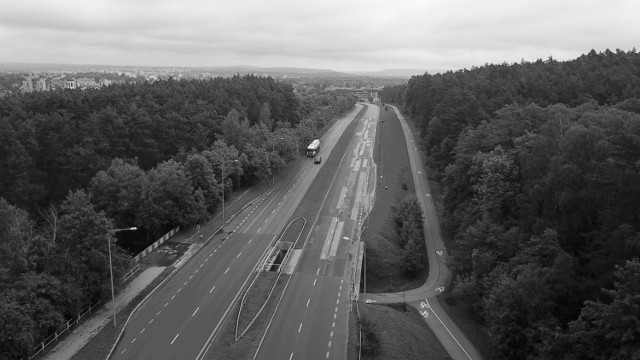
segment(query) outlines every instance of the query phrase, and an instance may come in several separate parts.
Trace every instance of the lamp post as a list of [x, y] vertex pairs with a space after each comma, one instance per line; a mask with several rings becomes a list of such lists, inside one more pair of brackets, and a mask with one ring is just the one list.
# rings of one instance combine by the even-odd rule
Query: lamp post
[[[223, 223], [225, 220], [225, 190], [226, 186], [225, 171], [225, 166], [226, 159], [221, 163], [222, 179], [222, 209]], [[238, 162], [238, 160], [234, 158], [233, 162]]]
[[[272, 153], [275, 157], [275, 140], [272, 144]], [[272, 169], [272, 185], [275, 185], [274, 174]], [[284, 140], [283, 136], [282, 138], [281, 136], [280, 140]]]
[[[108, 246], [109, 264], [110, 274], [111, 288], [112, 302], [113, 318], [114, 328], [116, 325], [116, 314], [115, 307], [116, 309], [114, 290], [113, 272], [112, 268], [111, 245], [111, 235], [108, 240]], [[133, 231], [137, 230], [137, 227], [131, 227], [129, 228], [113, 229], [109, 230], [110, 235], [114, 234], [120, 231]]]

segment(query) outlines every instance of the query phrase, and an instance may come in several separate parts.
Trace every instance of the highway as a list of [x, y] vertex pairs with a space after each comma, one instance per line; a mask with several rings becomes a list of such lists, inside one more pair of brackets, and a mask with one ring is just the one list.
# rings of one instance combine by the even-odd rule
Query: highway
[[[247, 208], [225, 227], [225, 234], [219, 235], [209, 241], [185, 263], [180, 266], [133, 314], [109, 359], [196, 359], [201, 355], [216, 332], [271, 243], [285, 226], [321, 167], [308, 160], [295, 173]], [[321, 139], [324, 152], [329, 153], [344, 130], [363, 105], [356, 105], [355, 109], [334, 124]]]
[[363, 217], [373, 203], [371, 197], [375, 191], [369, 185], [375, 186], [375, 165], [373, 161], [373, 149], [379, 106], [369, 104], [345, 153], [331, 155], [341, 157], [340, 165], [335, 170], [334, 176], [316, 219], [306, 219], [314, 222], [306, 240], [304, 250], [296, 268], [289, 280], [253, 359], [345, 359], [347, 351], [348, 320], [353, 292], [352, 269], [357, 258], [359, 235]]
[[360, 294], [361, 298], [378, 303], [400, 303], [405, 301], [419, 311], [425, 321], [448, 352], [452, 359], [459, 360], [482, 360], [481, 355], [440, 306], [436, 297], [450, 282], [451, 274], [445, 264], [446, 250], [441, 235], [436, 211], [431, 195], [426, 173], [415, 138], [404, 118], [396, 108], [388, 105], [390, 109], [394, 110], [403, 128], [415, 186], [416, 194], [425, 216], [424, 229], [425, 239], [429, 262], [429, 276], [421, 287], [404, 292], [380, 294]]

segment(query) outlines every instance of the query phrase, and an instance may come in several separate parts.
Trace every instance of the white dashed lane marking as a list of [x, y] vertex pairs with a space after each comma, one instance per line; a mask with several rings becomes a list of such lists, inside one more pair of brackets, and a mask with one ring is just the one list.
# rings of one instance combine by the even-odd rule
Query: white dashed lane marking
[[179, 335], [179, 333], [177, 334], [176, 335], [173, 339], [170, 344], [173, 344], [178, 337]]

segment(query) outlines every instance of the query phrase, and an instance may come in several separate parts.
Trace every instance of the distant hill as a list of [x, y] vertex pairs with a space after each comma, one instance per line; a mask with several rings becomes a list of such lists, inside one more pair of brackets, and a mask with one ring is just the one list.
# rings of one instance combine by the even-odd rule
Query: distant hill
[[293, 76], [294, 77], [311, 77], [315, 76], [332, 77], [347, 77], [352, 75], [328, 69], [295, 68], [289, 67], [261, 67], [240, 65], [232, 66], [200, 67], [172, 67], [138, 66], [124, 65], [72, 64], [38, 63], [0, 63], [0, 72], [30, 72], [34, 71], [39, 72], [45, 72], [49, 71], [53, 72], [76, 71], [80, 72], [85, 71], [94, 71], [98, 69], [115, 70], [150, 70], [154, 71], [163, 70], [180, 70], [205, 71], [217, 74], [246, 74], [267, 75], [275, 77]]
[[172, 71], [189, 70], [199, 72], [207, 72], [214, 75], [225, 76], [236, 74], [246, 74], [267, 75], [275, 78], [292, 77], [368, 77], [391, 78], [409, 78], [415, 75], [423, 75], [426, 70], [410, 69], [390, 69], [378, 71], [358, 72], [341, 72], [329, 69], [298, 68], [292, 67], [261, 67], [245, 65], [188, 67], [150, 66], [116, 65], [84, 64], [35, 63], [0, 63], [0, 72], [88, 72], [102, 70], [133, 71], [137, 70], [152, 71]]
[[379, 71], [359, 72], [353, 72], [350, 74], [362, 76], [387, 77], [392, 77], [409, 78], [415, 75], [423, 75], [427, 70], [411, 69], [387, 69]]

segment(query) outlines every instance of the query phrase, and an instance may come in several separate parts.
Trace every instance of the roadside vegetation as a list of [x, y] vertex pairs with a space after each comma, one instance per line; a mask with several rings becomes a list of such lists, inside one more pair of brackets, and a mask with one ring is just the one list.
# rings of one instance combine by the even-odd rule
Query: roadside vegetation
[[[362, 238], [365, 244], [366, 258], [366, 292], [391, 292], [407, 290], [420, 286], [426, 279], [428, 275], [427, 259], [424, 238], [422, 234], [422, 222], [417, 220], [423, 215], [410, 210], [416, 203], [413, 179], [403, 133], [399, 120], [393, 111], [386, 111], [381, 108], [374, 150], [374, 159], [377, 167], [376, 194], [374, 206], [365, 222]], [[363, 275], [361, 291], [365, 291]], [[418, 205], [417, 210], [422, 211]]]
[[[116, 280], [131, 267], [130, 257], [145, 248], [160, 235], [178, 225], [187, 226], [204, 222], [217, 210], [223, 194], [241, 186], [251, 186], [271, 177], [272, 173], [297, 157], [301, 149], [339, 116], [353, 107], [356, 98], [311, 90], [302, 94], [294, 93], [292, 85], [279, 83], [270, 78], [251, 76], [237, 76], [201, 81], [169, 81], [116, 85], [94, 90], [65, 90], [8, 95], [0, 99], [0, 284], [0, 352], [7, 359], [25, 358], [37, 344], [83, 308], [110, 295], [107, 244], [112, 241], [113, 270]], [[138, 227], [136, 232], [119, 233], [117, 240], [112, 229]]]
[[399, 244], [402, 250], [402, 270], [410, 276], [415, 276], [424, 272], [428, 267], [428, 258], [426, 252], [423, 225], [424, 218], [422, 210], [415, 195], [409, 195], [397, 206], [392, 206], [399, 229]]
[[[413, 307], [402, 304], [390, 305], [378, 305], [368, 304], [364, 305], [359, 303], [360, 321], [357, 316], [350, 316], [349, 350], [346, 358], [356, 360], [360, 358], [365, 359], [405, 360], [410, 359], [434, 359], [443, 360], [450, 359], [449, 355], [420, 315]], [[362, 329], [362, 338], [360, 338], [359, 329]], [[360, 340], [362, 340], [362, 346], [359, 350]]]
[[627, 359], [637, 357], [640, 346], [640, 286], [640, 209], [637, 205], [640, 201], [640, 54], [634, 51], [590, 52], [573, 61], [559, 62], [551, 58], [531, 63], [492, 65], [442, 74], [414, 76], [406, 86], [387, 87], [383, 92], [383, 101], [398, 103], [415, 122], [426, 145], [427, 163], [444, 190], [443, 227], [449, 251], [448, 264], [455, 274], [454, 287], [447, 295], [447, 302], [461, 304], [487, 331], [491, 339], [493, 359]]

